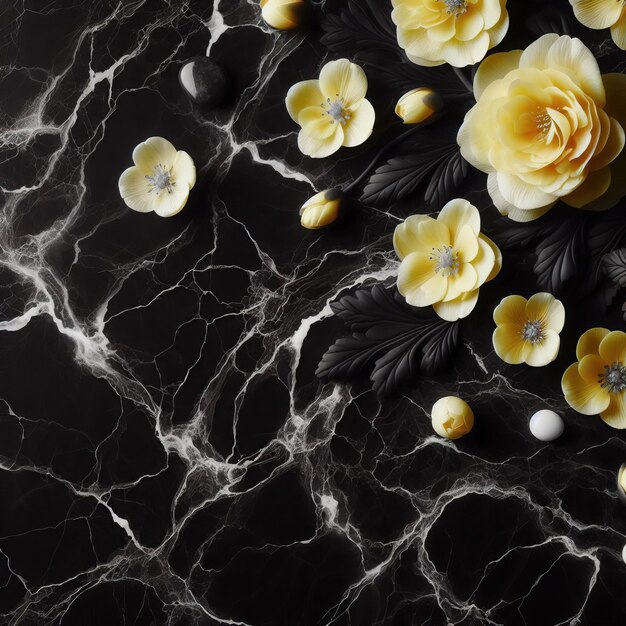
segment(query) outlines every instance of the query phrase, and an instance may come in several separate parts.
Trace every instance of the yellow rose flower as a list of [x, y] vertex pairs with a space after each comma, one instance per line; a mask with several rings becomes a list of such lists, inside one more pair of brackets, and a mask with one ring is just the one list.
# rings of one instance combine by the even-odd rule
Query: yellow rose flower
[[301, 225], [308, 229], [318, 229], [323, 228], [333, 223], [338, 218], [342, 195], [340, 189], [333, 189], [320, 192], [308, 200], [300, 209]]
[[539, 367], [546, 365], [555, 360], [559, 352], [560, 342], [559, 334], [563, 328], [565, 319], [565, 310], [562, 303], [549, 293], [543, 292], [532, 295], [528, 300], [518, 295], [506, 296], [495, 309], [493, 316], [497, 326], [493, 334], [493, 345], [496, 352], [503, 361], [510, 364], [519, 364], [524, 362], [530, 366]]
[[569, 0], [573, 8], [577, 19], [584, 25], [593, 29], [602, 29], [610, 27], [612, 38], [616, 45], [624, 51], [626, 48], [626, 7], [623, 1], [617, 0]]
[[431, 411], [432, 423], [433, 428], [437, 434], [448, 439], [455, 440], [467, 434], [472, 430], [474, 423], [474, 415], [470, 406], [463, 400], [455, 396], [448, 396], [440, 399], [434, 404]]
[[484, 58], [488, 50], [500, 43], [507, 32], [509, 21], [505, 0], [392, 0], [393, 9], [392, 18], [397, 27], [398, 42], [412, 62], [424, 66], [436, 66], [448, 63], [456, 67], [463, 67], [477, 63]]
[[418, 88], [410, 91], [403, 95], [398, 101], [394, 112], [402, 119], [404, 124], [418, 124], [423, 122], [441, 108], [441, 97], [430, 88]]
[[286, 99], [286, 106], [291, 118], [301, 126], [297, 144], [304, 154], [316, 158], [322, 158], [334, 153], [342, 146], [351, 147], [360, 145], [372, 134], [375, 118], [375, 111], [371, 104], [365, 97], [368, 85], [365, 73], [359, 66], [345, 59], [326, 63], [322, 69], [318, 80], [308, 80], [297, 83], [289, 89]]
[[549, 34], [543, 36], [523, 51], [519, 50], [491, 55], [480, 66], [474, 79], [474, 91], [477, 103], [467, 114], [457, 138], [464, 158], [481, 171], [488, 173], [488, 190], [495, 205], [502, 214], [521, 222], [532, 220], [544, 214], [560, 199], [572, 207], [596, 209], [608, 208], [617, 202], [621, 193], [610, 192], [611, 172], [609, 165], [623, 151], [626, 116], [623, 94], [626, 89], [626, 76], [619, 74], [601, 75], [596, 59], [579, 39]]
[[499, 250], [493, 242], [480, 232], [481, 221], [479, 211], [465, 199], [454, 199], [444, 206], [436, 219], [423, 215], [412, 215], [395, 228], [393, 240], [395, 250], [401, 261], [397, 282], [398, 290], [410, 305], [420, 307], [433, 305], [435, 312], [445, 320], [454, 321], [470, 314], [477, 302], [480, 285], [493, 279], [500, 272], [502, 258]]
[[289, 30], [299, 27], [307, 16], [309, 8], [306, 0], [260, 0], [260, 4], [262, 17], [267, 24], [272, 27], [279, 30]]
[[171, 217], [183, 209], [196, 180], [196, 169], [190, 155], [183, 151], [179, 151], [166, 139], [159, 137], [152, 137], [134, 148], [132, 158], [135, 165], [125, 170], [120, 177], [118, 185], [121, 196], [128, 207], [136, 211], [144, 213], [153, 211], [161, 217]]
[[626, 428], [626, 333], [619, 331], [610, 331], [604, 328], [592, 328], [584, 333], [579, 339], [576, 350], [578, 362], [571, 365], [565, 372], [562, 379], [562, 389], [566, 400], [571, 407], [580, 413], [587, 415], [599, 414], [602, 419], [613, 428], [620, 429]]

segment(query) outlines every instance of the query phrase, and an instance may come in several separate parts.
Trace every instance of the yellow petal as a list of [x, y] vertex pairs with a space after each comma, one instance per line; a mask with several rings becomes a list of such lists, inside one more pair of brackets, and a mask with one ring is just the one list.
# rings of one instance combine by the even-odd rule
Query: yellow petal
[[[490, 238], [483, 234], [481, 234], [480, 237], [481, 243], [484, 242], [489, 246], [494, 254], [494, 265], [491, 271], [485, 281], [488, 282], [494, 279], [499, 273], [502, 267], [502, 254], [499, 248]], [[474, 264], [477, 268], [477, 262], [475, 259]], [[480, 275], [480, 269], [479, 272]]]
[[583, 183], [577, 187], [574, 191], [562, 198], [563, 202], [570, 206], [577, 208], [584, 208], [595, 200], [602, 196], [609, 188], [611, 181], [611, 172], [609, 166], [605, 168], [595, 171], [589, 173]]
[[161, 217], [172, 217], [181, 211], [186, 204], [189, 196], [189, 188], [183, 185], [179, 186], [177, 185], [171, 193], [162, 192], [155, 196], [153, 203], [155, 213]]
[[445, 302], [437, 302], [432, 305], [438, 316], [447, 321], [455, 321], [459, 319], [467, 317], [474, 309], [478, 300], [479, 290], [477, 289], [473, 291], [465, 293], [453, 300]]
[[145, 172], [152, 172], [155, 166], [159, 164], [163, 165], [165, 169], [171, 168], [175, 161], [177, 154], [176, 148], [167, 140], [161, 137], [151, 137], [144, 142], [137, 145], [133, 152], [132, 158], [135, 164]]
[[120, 177], [118, 185], [121, 196], [128, 207], [138, 212], [145, 213], [150, 212], [154, 210], [153, 200], [154, 196], [149, 193], [145, 175], [139, 167], [134, 166], [125, 170]]
[[579, 361], [585, 356], [589, 354], [599, 354], [599, 346], [604, 337], [609, 334], [609, 330], [605, 328], [600, 328], [596, 327], [588, 330], [579, 338], [576, 349], [576, 356]]
[[457, 274], [448, 278], [448, 286], [446, 294], [443, 300], [444, 302], [456, 299], [461, 295], [476, 288], [478, 279], [476, 271], [470, 263], [461, 263]]
[[321, 109], [321, 105], [325, 103], [325, 99], [320, 90], [318, 80], [307, 80], [295, 84], [288, 90], [285, 102], [289, 114], [294, 121], [298, 123], [298, 117], [301, 111], [310, 107], [317, 107]]
[[562, 390], [566, 400], [571, 407], [580, 413], [587, 415], [591, 415], [598, 414], [608, 408], [610, 399], [608, 392], [602, 388], [598, 382], [590, 382], [583, 379], [580, 375], [578, 369], [578, 364], [574, 363], [567, 368], [562, 378]]
[[553, 330], [560, 333], [563, 328], [565, 320], [565, 310], [563, 304], [551, 294], [546, 292], [540, 292], [531, 296], [526, 305], [526, 315], [528, 320], [541, 322], [542, 326]]
[[448, 228], [442, 223], [428, 216], [422, 215], [414, 215], [409, 217], [401, 224], [397, 226], [394, 232], [393, 242], [395, 250], [401, 260], [411, 252], [420, 251], [430, 254], [434, 248], [436, 250], [444, 246], [450, 245], [450, 234]]
[[321, 70], [319, 80], [319, 85], [325, 101], [327, 97], [332, 101], [339, 98], [343, 98], [343, 102], [344, 108], [351, 108], [358, 104], [366, 95], [368, 84], [365, 73], [362, 68], [346, 59], [328, 62]]
[[526, 309], [527, 299], [519, 295], [511, 295], [503, 298], [499, 305], [494, 309], [493, 318], [497, 325], [502, 325], [506, 324], [514, 326], [520, 331], [528, 320], [526, 313]]
[[481, 63], [474, 77], [474, 81], [473, 85], [475, 98], [479, 100], [486, 87], [493, 82], [502, 78], [511, 71], [518, 68], [522, 50], [511, 50], [513, 51], [496, 53], [489, 56]]
[[437, 218], [438, 221], [445, 223], [448, 227], [452, 237], [452, 241], [456, 240], [463, 228], [468, 224], [476, 236], [479, 236], [481, 225], [480, 214], [477, 208], [466, 200], [458, 198], [450, 201], [442, 208]]
[[520, 332], [520, 328], [516, 325], [510, 324], [502, 324], [495, 329], [492, 339], [494, 348], [497, 355], [505, 362], [511, 364], [519, 364], [524, 362], [530, 350], [530, 344], [522, 339]]
[[620, 393], [610, 395], [610, 402], [608, 408], [600, 413], [601, 418], [610, 426], [616, 429], [626, 429], [626, 394], [622, 392]]
[[602, 29], [607, 28], [612, 25], [619, 19], [622, 9], [621, 2], [617, 2], [612, 0], [570, 0], [576, 17], [583, 25], [593, 29]]
[[189, 189], [194, 187], [196, 180], [196, 168], [192, 159], [188, 153], [183, 151], [178, 151], [172, 168], [172, 175], [177, 185], [187, 185]]
[[461, 228], [461, 229], [457, 236], [452, 238], [452, 245], [455, 251], [459, 253], [461, 262], [467, 263], [473, 261], [479, 252], [479, 245], [477, 237], [474, 233], [471, 226], [468, 224]]
[[560, 339], [558, 333], [553, 330], [549, 329], [544, 332], [544, 338], [539, 344], [529, 344], [530, 348], [526, 356], [525, 361], [529, 366], [536, 367], [542, 367], [554, 361], [557, 357], [560, 345]]
[[583, 357], [578, 363], [578, 371], [582, 379], [590, 383], [598, 383], [600, 374], [604, 374], [604, 361], [598, 354], [590, 354]]
[[611, 35], [614, 42], [621, 50], [626, 50], [626, 11], [623, 11], [619, 19], [611, 28]]
[[334, 153], [342, 146], [344, 134], [340, 124], [334, 124], [330, 136], [327, 131], [328, 123], [322, 120], [318, 122], [309, 123], [300, 130], [298, 137], [298, 144], [299, 148], [303, 154], [316, 158], [324, 158]]
[[497, 177], [498, 187], [504, 199], [519, 209], [539, 209], [546, 206], [551, 203], [555, 202], [556, 198], [552, 195], [544, 192], [538, 187], [531, 185], [524, 181], [517, 175], [504, 172], [498, 172]]
[[493, 249], [482, 235], [478, 238], [479, 249], [478, 253], [474, 259], [471, 262], [477, 273], [478, 278], [477, 282], [477, 286], [480, 286], [497, 274], [497, 270], [494, 275], [496, 259]]
[[[427, 253], [421, 252], [412, 252], [405, 257], [402, 262], [398, 271], [397, 284], [398, 289], [401, 295], [406, 296], [410, 292], [418, 289], [436, 275], [433, 261]], [[428, 306], [426, 304], [416, 306]]]
[[626, 333], [619, 331], [611, 331], [601, 341], [599, 345], [599, 354], [605, 363], [610, 365], [617, 362], [626, 363]]
[[344, 138], [343, 145], [347, 147], [352, 147], [357, 146], [365, 142], [369, 137], [373, 130], [375, 119], [375, 111], [369, 100], [363, 99], [359, 105], [350, 114], [350, 118], [343, 127], [344, 133]]

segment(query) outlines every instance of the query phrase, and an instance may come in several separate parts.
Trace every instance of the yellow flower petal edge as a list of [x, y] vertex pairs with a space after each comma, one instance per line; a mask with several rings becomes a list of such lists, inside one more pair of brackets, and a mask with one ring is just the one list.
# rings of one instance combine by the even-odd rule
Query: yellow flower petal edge
[[397, 25], [397, 41], [412, 62], [424, 66], [436, 66], [448, 63], [457, 67], [472, 65], [483, 59], [488, 51], [502, 41], [508, 29], [509, 19], [506, 7], [506, 0], [393, 0], [392, 20]]
[[161, 217], [172, 217], [183, 209], [188, 199], [189, 193], [196, 181], [196, 169], [192, 159], [186, 152], [177, 150], [169, 141], [161, 137], [151, 137], [134, 148], [132, 157], [135, 165], [125, 170], [120, 177], [118, 185], [121, 197], [129, 208], [142, 213], [154, 212]]
[[502, 214], [516, 221], [525, 222], [542, 217], [559, 199], [572, 207], [599, 210], [611, 208], [626, 194], [626, 183], [619, 174], [626, 163], [624, 153], [626, 118], [626, 76], [619, 74], [602, 75], [593, 54], [579, 39], [551, 33], [541, 37], [526, 49], [493, 54], [482, 62], [475, 75], [474, 86], [476, 104], [466, 115], [457, 137], [463, 157], [478, 169], [488, 174], [487, 187], [493, 203]]
[[496, 326], [492, 339], [495, 352], [505, 362], [511, 364], [525, 363], [534, 367], [544, 366], [555, 360], [558, 354], [560, 345], [559, 333], [563, 328], [565, 320], [565, 310], [563, 304], [547, 291], [532, 295], [528, 300], [520, 295], [511, 295], [504, 298], [494, 310], [493, 315]]
[[465, 199], [453, 199], [444, 206], [436, 219], [426, 215], [412, 215], [395, 228], [393, 240], [394, 248], [401, 262], [398, 274], [397, 286], [400, 293], [411, 306], [422, 307], [432, 305], [437, 315], [448, 321], [454, 321], [469, 315], [477, 304], [480, 286], [496, 277], [501, 267], [502, 257], [497, 245], [480, 232], [481, 223], [479, 210]]
[[612, 0], [569, 0], [573, 8], [576, 18], [584, 25], [590, 28], [599, 30], [610, 27], [613, 40], [617, 46], [623, 50], [626, 50], [626, 7], [622, 1]]
[[567, 368], [562, 379], [562, 389], [566, 400], [571, 407], [578, 412], [587, 415], [598, 414], [610, 426], [617, 429], [626, 429], [626, 333], [619, 331], [610, 331], [604, 328], [591, 328], [579, 338], [576, 351], [578, 361]]
[[299, 149], [306, 155], [315, 158], [324, 158], [334, 153], [341, 147], [355, 147], [365, 142], [372, 133], [375, 120], [375, 109], [365, 97], [368, 85], [366, 75], [362, 68], [346, 59], [340, 59], [325, 64], [321, 70], [319, 79], [308, 80], [297, 83], [290, 88], [286, 97], [286, 107], [290, 116], [301, 128], [298, 138]]

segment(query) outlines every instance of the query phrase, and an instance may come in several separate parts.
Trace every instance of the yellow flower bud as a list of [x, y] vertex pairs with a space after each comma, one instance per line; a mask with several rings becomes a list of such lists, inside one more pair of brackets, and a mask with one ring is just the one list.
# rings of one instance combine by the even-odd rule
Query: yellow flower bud
[[306, 0], [261, 0], [260, 3], [262, 17], [267, 24], [272, 27], [279, 30], [290, 30], [296, 28], [302, 24], [306, 18], [309, 10], [309, 6]]
[[463, 400], [455, 396], [448, 396], [440, 399], [434, 404], [431, 411], [433, 428], [437, 434], [448, 439], [457, 439], [470, 432], [474, 423], [474, 415], [469, 405]]
[[441, 108], [441, 99], [439, 95], [430, 88], [419, 88], [408, 92], [401, 97], [397, 103], [395, 111], [398, 116], [403, 119], [404, 124], [418, 124], [423, 122], [430, 117], [433, 113]]
[[300, 210], [301, 222], [302, 226], [309, 229], [318, 229], [323, 228], [333, 223], [338, 218], [342, 197], [340, 189], [332, 189], [320, 192], [312, 197], [304, 204]]
[[620, 468], [618, 472], [617, 479], [617, 483], [618, 495], [621, 501], [626, 505], [626, 463], [623, 463]]

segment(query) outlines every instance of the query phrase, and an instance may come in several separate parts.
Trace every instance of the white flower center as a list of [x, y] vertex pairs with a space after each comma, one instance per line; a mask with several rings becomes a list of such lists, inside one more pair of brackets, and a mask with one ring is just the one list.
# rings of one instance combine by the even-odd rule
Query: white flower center
[[608, 389], [608, 391], [615, 394], [624, 391], [626, 388], [626, 366], [620, 362], [614, 362], [613, 364], [604, 366], [604, 372], [598, 375], [601, 387]]
[[443, 0], [447, 7], [446, 11], [450, 14], [454, 14], [457, 18], [458, 17], [467, 11], [467, 0]]
[[521, 331], [521, 335], [524, 340], [534, 345], [542, 342], [544, 338], [544, 331], [542, 325], [537, 319], [533, 321], [527, 321], [524, 325]]
[[443, 276], [453, 276], [458, 273], [460, 265], [459, 254], [453, 250], [452, 246], [447, 245], [437, 249], [433, 248], [431, 253], [430, 258], [435, 261], [435, 272], [437, 273], [441, 271]]
[[171, 172], [171, 168], [167, 169], [161, 164], [154, 166], [153, 175], [146, 175], [145, 177], [148, 181], [148, 187], [149, 193], [154, 193], [158, 195], [165, 190], [170, 194], [171, 194], [176, 183], [173, 179]]
[[337, 100], [332, 101], [328, 97], [326, 102], [321, 105], [323, 109], [326, 109], [323, 114], [329, 115], [332, 119], [330, 123], [332, 124], [338, 122], [344, 126], [351, 118], [351, 116], [344, 108], [344, 98], [339, 98], [337, 93]]

